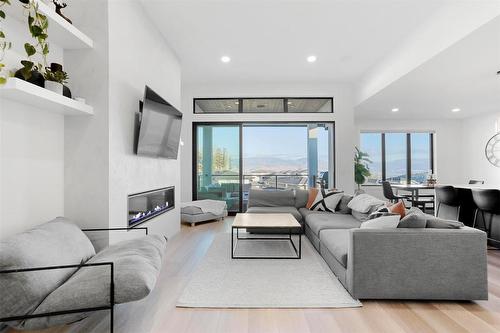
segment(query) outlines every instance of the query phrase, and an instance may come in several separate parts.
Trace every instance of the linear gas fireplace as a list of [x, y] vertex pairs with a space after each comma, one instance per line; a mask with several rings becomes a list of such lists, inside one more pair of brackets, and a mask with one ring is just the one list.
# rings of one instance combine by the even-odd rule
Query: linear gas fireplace
[[129, 195], [128, 198], [128, 227], [134, 227], [152, 218], [160, 215], [174, 208], [175, 208], [175, 199], [174, 195], [175, 191], [175, 187], [168, 187], [160, 189]]

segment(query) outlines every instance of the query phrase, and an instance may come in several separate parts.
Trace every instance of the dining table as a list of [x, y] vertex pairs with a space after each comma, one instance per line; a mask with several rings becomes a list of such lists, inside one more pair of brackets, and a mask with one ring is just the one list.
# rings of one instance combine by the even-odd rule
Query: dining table
[[[412, 204], [413, 203], [419, 202], [419, 198], [421, 197], [420, 191], [423, 190], [434, 190], [435, 186], [436, 185], [430, 184], [392, 184], [391, 186], [399, 192], [400, 191], [405, 191], [410, 192]], [[426, 194], [425, 197], [432, 197], [435, 195]]]

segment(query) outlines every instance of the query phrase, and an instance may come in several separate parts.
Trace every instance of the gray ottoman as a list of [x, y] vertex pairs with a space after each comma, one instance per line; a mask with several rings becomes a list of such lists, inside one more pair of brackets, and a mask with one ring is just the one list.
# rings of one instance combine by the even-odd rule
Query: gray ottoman
[[222, 214], [216, 215], [212, 213], [204, 213], [199, 207], [193, 206], [189, 206], [181, 208], [181, 221], [184, 223], [189, 223], [193, 227], [196, 223], [210, 221], [222, 221], [227, 215], [227, 209]]

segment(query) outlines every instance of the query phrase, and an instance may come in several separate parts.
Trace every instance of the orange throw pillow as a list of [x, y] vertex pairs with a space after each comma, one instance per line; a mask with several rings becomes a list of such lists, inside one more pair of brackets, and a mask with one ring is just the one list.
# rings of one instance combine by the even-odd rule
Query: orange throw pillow
[[388, 207], [388, 208], [391, 213], [398, 214], [401, 216], [401, 219], [405, 217], [406, 213], [406, 208], [403, 201], [399, 201], [399, 202]]
[[309, 193], [308, 200], [306, 206], [307, 209], [310, 209], [318, 193], [318, 189], [316, 188], [311, 188], [310, 190], [309, 188]]

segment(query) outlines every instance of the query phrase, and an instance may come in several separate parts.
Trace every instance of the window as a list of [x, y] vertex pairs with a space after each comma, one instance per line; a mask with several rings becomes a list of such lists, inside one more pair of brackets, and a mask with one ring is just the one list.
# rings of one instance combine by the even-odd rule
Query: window
[[382, 172], [382, 133], [365, 133], [361, 135], [361, 150], [369, 155], [370, 163], [368, 163], [371, 175], [367, 179], [366, 184], [370, 185], [374, 185], [381, 184], [383, 179]]
[[194, 123], [193, 180], [193, 199], [212, 199], [226, 201], [229, 212], [245, 212], [247, 207], [249, 191], [252, 188], [275, 190], [298, 189], [307, 189], [313, 187], [334, 187], [334, 123], [321, 123], [303, 122], [279, 123], [250, 122], [246, 123]]
[[368, 154], [371, 162], [367, 164], [370, 169], [371, 175], [366, 181], [365, 185], [379, 185], [382, 181], [386, 180], [392, 183], [406, 183], [421, 184], [425, 182], [429, 175], [433, 173], [433, 133], [424, 133], [367, 132], [361, 133], [360, 142], [360, 149]]
[[273, 98], [275, 97], [266, 97], [264, 98], [196, 98], [193, 102], [193, 112], [197, 114], [208, 114], [239, 113], [333, 113], [333, 98], [319, 97], [300, 97], [302, 98], [291, 97], [287, 98], [283, 97]]
[[407, 160], [406, 133], [385, 133], [385, 179], [392, 183], [405, 183], [407, 179]]

